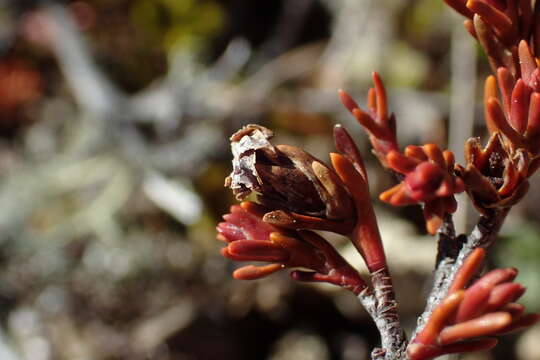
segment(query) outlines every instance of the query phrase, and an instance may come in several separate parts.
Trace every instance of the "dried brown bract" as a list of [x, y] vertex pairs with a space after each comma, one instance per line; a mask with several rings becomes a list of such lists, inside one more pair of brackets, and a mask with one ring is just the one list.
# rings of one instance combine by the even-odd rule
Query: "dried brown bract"
[[466, 189], [476, 208], [484, 214], [490, 209], [500, 209], [510, 207], [518, 202], [526, 193], [529, 187], [527, 178], [529, 166], [529, 153], [521, 148], [513, 152], [506, 149], [500, 134], [494, 132], [485, 148], [482, 149], [479, 138], [472, 138], [467, 141], [465, 150], [466, 162], [466, 167], [456, 165], [457, 172], [466, 184]]
[[288, 222], [292, 226], [296, 225], [301, 227], [302, 217], [295, 219], [296, 215], [333, 221], [353, 221], [355, 212], [353, 202], [347, 190], [335, 172], [321, 161], [304, 151], [296, 147], [287, 145], [272, 145], [269, 140], [273, 137], [273, 133], [264, 127], [255, 125], [247, 125], [237, 132], [231, 138], [231, 145], [234, 157], [233, 162], [233, 171], [225, 181], [225, 185], [231, 188], [238, 199], [243, 200], [252, 192], [257, 193], [258, 201], [275, 213], [270, 213], [267, 218], [276, 222]]

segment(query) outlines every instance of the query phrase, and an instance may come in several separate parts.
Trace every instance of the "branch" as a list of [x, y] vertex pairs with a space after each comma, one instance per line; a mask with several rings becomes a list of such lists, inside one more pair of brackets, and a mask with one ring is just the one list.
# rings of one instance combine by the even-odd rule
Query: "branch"
[[461, 249], [466, 239], [464, 235], [456, 236], [453, 219], [451, 214], [446, 214], [443, 225], [441, 227], [438, 232], [438, 249], [435, 268], [433, 289], [440, 289], [450, 274]]
[[441, 262], [442, 262], [448, 259], [453, 259], [454, 261], [457, 257], [460, 249], [459, 243], [457, 242], [453, 218], [451, 214], [445, 214], [443, 225], [439, 229], [437, 233], [438, 235], [438, 249], [436, 261], [436, 266], [437, 272], [441, 267]]
[[[500, 210], [493, 210], [491, 214], [481, 216], [478, 223], [462, 245], [456, 257], [451, 256], [444, 258], [438, 265], [435, 275], [435, 280], [434, 285], [428, 297], [426, 308], [419, 320], [413, 338], [418, 331], [422, 329], [434, 309], [447, 294], [450, 286], [463, 263], [473, 250], [479, 247], [487, 248], [493, 244], [500, 229], [509, 211], [509, 208]], [[456, 246], [460, 246], [459, 239], [464, 239], [463, 235], [456, 239]]]
[[371, 280], [373, 285], [373, 289], [367, 288], [358, 295], [359, 300], [374, 321], [381, 336], [381, 347], [373, 350], [371, 356], [373, 360], [394, 360], [405, 359], [407, 344], [405, 334], [401, 326], [397, 309], [398, 305], [396, 300], [391, 278], [388, 268], [386, 267], [371, 273]]
[[64, 8], [58, 5], [46, 5], [45, 10], [52, 22], [54, 33], [52, 44], [53, 51], [78, 103], [86, 109], [99, 114], [110, 114], [117, 110], [115, 106], [123, 102], [124, 96], [106, 76], [101, 71], [93, 60], [86, 42], [76, 27]]
[[438, 295], [444, 287], [454, 268], [455, 263], [463, 246], [464, 240], [464, 235], [456, 237], [453, 219], [451, 214], [446, 214], [443, 224], [438, 231], [438, 249], [435, 269], [433, 277], [433, 286], [428, 298], [426, 309], [419, 319], [418, 325], [413, 338], [419, 330], [422, 329], [425, 323], [431, 314], [432, 310], [437, 306], [446, 293]]

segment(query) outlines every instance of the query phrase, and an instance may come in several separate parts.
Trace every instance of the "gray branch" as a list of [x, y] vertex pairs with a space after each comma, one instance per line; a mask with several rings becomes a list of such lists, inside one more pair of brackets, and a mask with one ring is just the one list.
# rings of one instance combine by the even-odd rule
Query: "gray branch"
[[406, 351], [407, 343], [404, 331], [401, 325], [397, 309], [398, 305], [395, 296], [392, 283], [391, 276], [387, 268], [384, 268], [371, 274], [371, 278], [373, 290], [368, 288], [358, 295], [359, 299], [362, 304], [374, 321], [381, 336], [381, 347], [373, 350], [371, 356], [373, 360], [395, 360], [406, 359]]
[[434, 285], [428, 297], [426, 308], [418, 320], [417, 326], [414, 334], [418, 333], [424, 326], [428, 319], [434, 309], [447, 294], [450, 287], [458, 271], [462, 266], [466, 258], [471, 254], [473, 250], [480, 247], [487, 248], [493, 244], [500, 229], [510, 209], [504, 209], [502, 210], [494, 210], [491, 214], [481, 216], [477, 224], [462, 246], [455, 258], [451, 257], [447, 257], [440, 262], [437, 270]]
[[58, 5], [49, 5], [44, 8], [46, 12], [53, 22], [53, 30], [55, 34], [51, 45], [61, 68], [79, 104], [87, 110], [103, 115], [113, 113], [116, 105], [124, 98], [120, 92], [99, 69], [93, 61], [89, 50], [83, 38], [64, 8]]

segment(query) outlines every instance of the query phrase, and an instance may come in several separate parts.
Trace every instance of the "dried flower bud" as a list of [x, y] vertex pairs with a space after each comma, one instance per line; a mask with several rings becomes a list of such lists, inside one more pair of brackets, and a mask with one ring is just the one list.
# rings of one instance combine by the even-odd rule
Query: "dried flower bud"
[[536, 314], [523, 314], [524, 306], [514, 303], [525, 293], [525, 288], [521, 284], [511, 283], [517, 274], [517, 270], [512, 268], [494, 270], [484, 275], [471, 286], [466, 288], [469, 281], [475, 276], [483, 261], [485, 254], [485, 249], [479, 248], [474, 250], [457, 273], [449, 294], [434, 310], [426, 324], [409, 345], [408, 352], [410, 360], [424, 360], [455, 352], [467, 352], [487, 349], [492, 347], [497, 343], [490, 337], [514, 331], [533, 324], [539, 320], [540, 316]]
[[264, 222], [262, 218], [267, 209], [257, 204], [250, 202], [243, 202], [240, 206], [236, 205], [231, 207], [231, 213], [223, 216], [225, 221], [217, 225], [218, 239], [227, 243], [227, 247], [221, 250], [222, 255], [235, 261], [261, 261], [271, 263], [261, 266], [247, 265], [236, 270], [232, 275], [237, 279], [248, 280], [257, 279], [271, 274], [284, 268], [302, 268], [310, 271], [296, 270], [291, 273], [292, 278], [302, 281], [328, 282], [345, 288], [357, 294], [367, 287], [357, 271], [340, 256], [331, 244], [316, 234], [308, 231], [298, 232], [282, 229]]
[[493, 133], [486, 147], [482, 149], [478, 138], [472, 138], [467, 141], [465, 149], [466, 167], [456, 166], [456, 172], [466, 185], [466, 190], [479, 212], [486, 213], [489, 209], [510, 207], [519, 201], [527, 192], [529, 185], [527, 178], [529, 171], [529, 153], [519, 148], [513, 155], [504, 146], [503, 141], [498, 133]]
[[424, 213], [427, 229], [430, 234], [434, 234], [442, 223], [445, 213], [452, 213], [456, 211], [457, 205], [453, 194], [462, 192], [464, 188], [463, 182], [453, 174], [454, 156], [450, 151], [441, 151], [439, 147], [433, 144], [428, 144], [421, 147], [417, 146], [408, 146], [403, 154], [397, 151], [392, 151], [385, 157], [389, 168], [405, 176], [399, 184], [381, 194], [380, 199], [395, 206], [419, 203], [424, 204]]
[[247, 125], [231, 137], [231, 146], [234, 157], [233, 162], [233, 171], [224, 184], [231, 188], [239, 200], [243, 199], [253, 191], [257, 193], [259, 202], [274, 212], [267, 214], [268, 221], [285, 226], [287, 222], [292, 227], [301, 227], [305, 225], [309, 228], [309, 221], [317, 223], [313, 228], [326, 227], [332, 228], [332, 224], [321, 223], [321, 219], [333, 222], [353, 221], [355, 216], [354, 204], [342, 182], [333, 170], [317, 159], [301, 149], [292, 146], [284, 145], [273, 146], [269, 141], [273, 135], [271, 131], [263, 127], [255, 125]]

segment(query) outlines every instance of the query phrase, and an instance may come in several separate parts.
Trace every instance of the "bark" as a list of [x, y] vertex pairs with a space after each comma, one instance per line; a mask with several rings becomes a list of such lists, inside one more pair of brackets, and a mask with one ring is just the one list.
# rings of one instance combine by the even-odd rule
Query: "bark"
[[397, 310], [398, 306], [396, 301], [390, 274], [387, 268], [384, 268], [371, 274], [373, 289], [367, 289], [358, 295], [361, 302], [373, 319], [381, 336], [381, 347], [373, 350], [371, 356], [372, 360], [405, 360], [407, 343], [406, 337], [400, 323], [399, 315]]
[[461, 235], [453, 239], [455, 245], [441, 244], [452, 240], [451, 229], [443, 226], [441, 235], [439, 233], [439, 251], [445, 252], [439, 255], [440, 260], [435, 271], [434, 285], [429, 295], [427, 302], [426, 309], [420, 317], [414, 333], [415, 334], [423, 328], [432, 311], [448, 293], [448, 290], [457, 272], [463, 264], [464, 260], [470, 255], [473, 250], [479, 247], [487, 248], [493, 244], [500, 229], [508, 213], [509, 209], [504, 209], [500, 210], [494, 210], [491, 214], [481, 216], [476, 226], [468, 237]]

